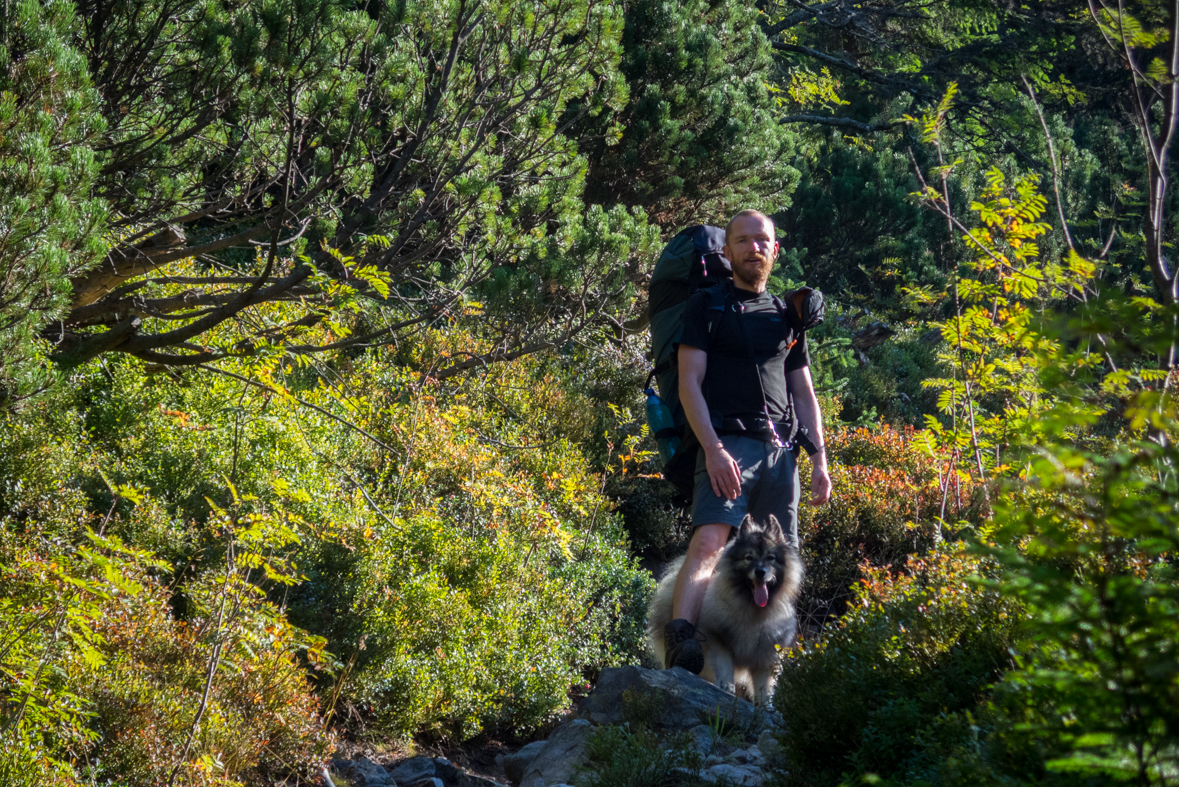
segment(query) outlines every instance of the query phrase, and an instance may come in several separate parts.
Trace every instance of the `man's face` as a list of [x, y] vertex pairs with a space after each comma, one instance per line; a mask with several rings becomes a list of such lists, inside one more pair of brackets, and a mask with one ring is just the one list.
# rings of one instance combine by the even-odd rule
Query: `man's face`
[[775, 238], [773, 225], [769, 220], [755, 216], [743, 216], [734, 221], [726, 237], [724, 252], [732, 265], [735, 279], [738, 286], [760, 292], [766, 285], [773, 265], [779, 255], [779, 244]]

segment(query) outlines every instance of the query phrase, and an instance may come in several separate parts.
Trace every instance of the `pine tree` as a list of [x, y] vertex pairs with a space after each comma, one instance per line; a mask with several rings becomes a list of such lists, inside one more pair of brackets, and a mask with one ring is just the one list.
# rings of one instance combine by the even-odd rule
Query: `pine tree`
[[69, 305], [71, 289], [69, 279], [93, 263], [101, 249], [106, 211], [102, 202], [89, 194], [98, 168], [91, 142], [103, 125], [97, 110], [98, 97], [89, 81], [85, 59], [69, 42], [74, 19], [74, 4], [61, 0], [15, 0], [0, 5], [0, 403], [12, 404], [43, 388], [50, 376], [44, 356], [48, 345], [38, 336], [43, 326], [62, 317]]
[[575, 128], [579, 147], [590, 158], [586, 200], [604, 205], [623, 204], [642, 206], [658, 224], [672, 231], [694, 221], [723, 222], [734, 211], [749, 207], [773, 210], [786, 206], [799, 176], [793, 165], [793, 133], [777, 125], [774, 100], [766, 84], [773, 78], [772, 56], [768, 41], [758, 26], [759, 12], [736, 0], [639, 0], [626, 6], [621, 71], [629, 89], [629, 101], [617, 111], [607, 111]]

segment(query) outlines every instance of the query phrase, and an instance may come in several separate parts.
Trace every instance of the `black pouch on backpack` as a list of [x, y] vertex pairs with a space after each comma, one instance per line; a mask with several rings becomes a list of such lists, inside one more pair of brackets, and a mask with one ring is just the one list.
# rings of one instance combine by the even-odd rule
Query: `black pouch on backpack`
[[815, 289], [808, 287], [802, 287], [789, 294], [785, 300], [785, 319], [789, 328], [798, 333], [802, 333], [822, 323], [825, 318], [825, 305], [822, 293]]
[[691, 428], [686, 426], [680, 448], [663, 468], [662, 473], [664, 479], [674, 488], [676, 493], [673, 503], [681, 507], [691, 504], [695, 483], [695, 471], [699, 446], [699, 442]]

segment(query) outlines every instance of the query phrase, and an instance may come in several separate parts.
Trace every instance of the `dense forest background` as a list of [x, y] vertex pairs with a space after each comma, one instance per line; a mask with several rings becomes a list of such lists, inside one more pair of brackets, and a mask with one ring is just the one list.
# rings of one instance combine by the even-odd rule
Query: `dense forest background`
[[642, 416], [646, 283], [662, 244], [685, 226], [756, 206], [777, 218], [784, 249], [772, 290], [808, 283], [826, 292], [829, 317], [810, 342], [830, 440], [834, 502], [805, 512], [804, 640], [786, 656], [776, 702], [790, 720], [784, 782], [928, 784], [1171, 784], [1179, 777], [1179, 623], [1175, 371], [1179, 335], [1172, 149], [1179, 110], [1179, 12], [1168, 2], [882, 0], [4, 0], [0, 19], [0, 784], [235, 785], [311, 779], [339, 740], [525, 739], [571, 704], [604, 666], [640, 662], [651, 568], [681, 547], [690, 527], [661, 484]]

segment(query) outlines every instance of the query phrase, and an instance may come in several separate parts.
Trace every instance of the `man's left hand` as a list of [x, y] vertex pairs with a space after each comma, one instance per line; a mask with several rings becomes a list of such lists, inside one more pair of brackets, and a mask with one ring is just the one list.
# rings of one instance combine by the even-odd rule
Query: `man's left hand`
[[811, 488], [812, 494], [809, 504], [816, 506], [821, 505], [829, 501], [832, 489], [832, 483], [826, 466], [816, 463], [812, 465], [811, 478]]

